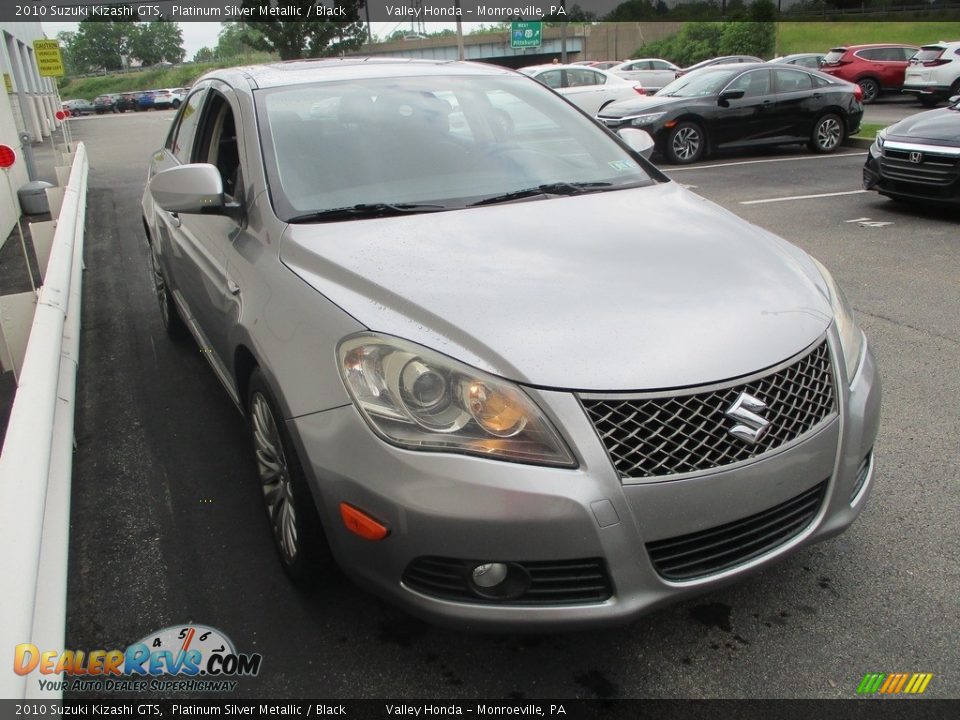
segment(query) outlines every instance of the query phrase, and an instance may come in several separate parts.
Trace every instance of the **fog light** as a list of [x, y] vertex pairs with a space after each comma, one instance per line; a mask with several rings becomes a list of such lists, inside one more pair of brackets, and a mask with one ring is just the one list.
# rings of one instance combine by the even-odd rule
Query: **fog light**
[[492, 588], [503, 582], [506, 578], [508, 573], [508, 569], [506, 565], [502, 563], [487, 563], [476, 566], [472, 572], [472, 580], [475, 585], [481, 588]]

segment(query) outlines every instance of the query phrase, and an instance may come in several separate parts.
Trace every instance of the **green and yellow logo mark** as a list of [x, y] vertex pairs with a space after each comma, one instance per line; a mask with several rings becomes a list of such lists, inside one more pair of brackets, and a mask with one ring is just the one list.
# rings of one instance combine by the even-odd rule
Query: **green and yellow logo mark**
[[921, 694], [925, 691], [933, 676], [931, 673], [867, 673], [857, 688], [857, 694], [872, 694], [876, 693], [889, 695], [898, 694]]

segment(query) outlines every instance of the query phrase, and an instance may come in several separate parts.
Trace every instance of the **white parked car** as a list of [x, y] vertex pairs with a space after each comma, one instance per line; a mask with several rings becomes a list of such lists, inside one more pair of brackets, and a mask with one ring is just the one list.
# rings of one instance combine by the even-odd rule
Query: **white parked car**
[[654, 58], [640, 58], [626, 61], [609, 69], [610, 72], [627, 80], [641, 83], [648, 93], [652, 93], [657, 91], [674, 80], [680, 68], [674, 64], [665, 60]]
[[564, 65], [552, 64], [521, 68], [520, 72], [532, 77], [563, 95], [578, 107], [590, 115], [594, 115], [606, 106], [614, 102], [645, 94], [642, 84], [628, 81], [609, 72], [579, 65]]
[[933, 107], [940, 101], [960, 94], [960, 41], [941, 41], [920, 48], [910, 60], [905, 72], [905, 78], [902, 88], [903, 92], [916, 95], [921, 103], [928, 107]]

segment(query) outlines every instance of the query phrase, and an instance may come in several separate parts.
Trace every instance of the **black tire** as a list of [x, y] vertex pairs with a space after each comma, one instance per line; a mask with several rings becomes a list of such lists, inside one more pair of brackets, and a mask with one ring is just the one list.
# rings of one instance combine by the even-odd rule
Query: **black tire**
[[189, 336], [189, 332], [169, 291], [163, 270], [154, 246], [151, 243], [150, 250], [151, 275], [164, 329], [170, 339], [178, 342], [183, 341]]
[[702, 158], [705, 154], [707, 142], [706, 134], [700, 125], [692, 121], [684, 121], [679, 123], [672, 129], [667, 137], [665, 152], [668, 160], [674, 164], [690, 164]]
[[279, 406], [262, 372], [257, 367], [249, 378], [246, 408], [256, 462], [257, 475], [264, 498], [264, 506], [279, 559], [284, 570], [295, 584], [305, 587], [313, 586], [333, 569], [333, 561], [318, 512], [293, 444], [279, 410]]
[[882, 92], [878, 82], [871, 78], [863, 78], [857, 82], [862, 92], [862, 102], [865, 106], [871, 104], [877, 100]]
[[811, 151], [822, 154], [833, 153], [842, 143], [845, 136], [844, 123], [840, 117], [829, 112], [816, 120], [808, 146]]
[[940, 98], [936, 96], [932, 95], [922, 95], [918, 97], [919, 102], [923, 107], [928, 108], [933, 108], [940, 103]]
[[172, 105], [173, 109], [177, 109], [180, 107], [181, 103], [179, 100], [173, 100]]

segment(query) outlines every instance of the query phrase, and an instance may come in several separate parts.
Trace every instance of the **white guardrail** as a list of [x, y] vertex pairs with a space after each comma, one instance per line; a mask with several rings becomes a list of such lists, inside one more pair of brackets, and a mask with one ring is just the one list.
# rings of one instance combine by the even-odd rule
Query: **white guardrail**
[[[76, 147], [68, 183], [65, 188], [50, 255], [39, 296], [0, 460], [0, 661], [0, 698], [58, 699], [61, 691], [41, 691], [37, 682], [12, 671], [14, 647], [31, 642], [41, 651], [64, 649], [70, 497], [76, 377], [79, 350], [83, 243], [88, 167], [86, 149], [81, 142]], [[45, 678], [58, 681], [62, 677], [50, 674]]]

